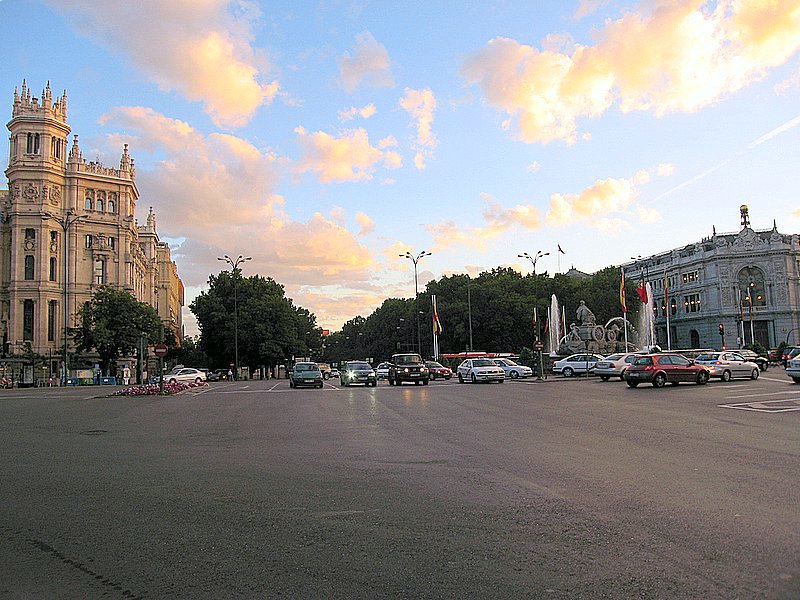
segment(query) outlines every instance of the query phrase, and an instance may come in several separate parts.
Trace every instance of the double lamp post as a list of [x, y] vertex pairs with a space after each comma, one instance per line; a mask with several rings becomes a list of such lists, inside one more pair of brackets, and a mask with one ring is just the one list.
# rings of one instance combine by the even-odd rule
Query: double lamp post
[[418, 262], [424, 257], [432, 254], [423, 250], [415, 256], [409, 251], [399, 255], [400, 258], [406, 258], [412, 261], [414, 268], [415, 298], [416, 327], [417, 331], [417, 352], [422, 355], [421, 346], [420, 319], [420, 313], [418, 303]]
[[238, 283], [237, 276], [240, 271], [239, 265], [247, 261], [252, 260], [252, 257], [246, 257], [239, 255], [235, 260], [226, 254], [222, 257], [217, 257], [218, 260], [228, 263], [232, 268], [234, 295], [234, 342], [235, 348], [234, 371], [234, 378], [238, 379], [239, 358], [238, 345]]

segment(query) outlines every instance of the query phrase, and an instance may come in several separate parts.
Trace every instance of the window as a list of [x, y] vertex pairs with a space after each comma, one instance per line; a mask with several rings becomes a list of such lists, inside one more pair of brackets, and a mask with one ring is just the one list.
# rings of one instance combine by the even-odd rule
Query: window
[[40, 133], [27, 133], [27, 141], [26, 152], [29, 154], [39, 154], [40, 148]]
[[50, 257], [49, 264], [49, 281], [53, 282], [57, 281], [57, 261], [56, 257]]
[[95, 261], [94, 270], [94, 283], [98, 285], [102, 285], [106, 283], [106, 261], [103, 259], [99, 259]]
[[85, 209], [88, 210], [92, 210], [93, 208], [93, 202], [91, 197], [89, 196], [88, 195], [85, 199]]
[[34, 323], [34, 304], [33, 300], [28, 299], [23, 301], [23, 341], [33, 341]]
[[35, 240], [36, 238], [36, 233], [35, 229], [31, 228], [26, 228], [24, 232], [25, 238], [27, 240]]
[[54, 230], [50, 230], [50, 239], [51, 243], [56, 243], [58, 240], [58, 232]]
[[93, 236], [90, 234], [86, 234], [85, 237], [85, 248], [89, 249], [93, 248]]
[[116, 242], [114, 237], [109, 237], [108, 240], [108, 244], [111, 249], [115, 249], [116, 247]]
[[57, 302], [52, 300], [48, 302], [48, 310], [47, 341], [54, 341], [55, 339], [56, 324], [57, 306]]
[[696, 271], [687, 272], [682, 274], [682, 283], [686, 284], [689, 283], [694, 283], [699, 281], [699, 271], [695, 270]]
[[102, 199], [98, 199], [97, 201], [96, 208], [97, 211], [101, 211], [101, 213], [104, 209], [104, 203]]
[[744, 307], [753, 306], [767, 306], [764, 272], [755, 267], [746, 267], [739, 272], [738, 281], [741, 302]]
[[686, 313], [693, 313], [700, 312], [700, 294], [692, 294], [684, 297], [684, 307]]
[[26, 255], [24, 261], [24, 279], [30, 281], [34, 280], [34, 274], [35, 266], [34, 257], [31, 255]]
[[107, 208], [109, 213], [114, 213], [116, 212], [116, 208], [115, 203], [113, 199], [109, 199]]

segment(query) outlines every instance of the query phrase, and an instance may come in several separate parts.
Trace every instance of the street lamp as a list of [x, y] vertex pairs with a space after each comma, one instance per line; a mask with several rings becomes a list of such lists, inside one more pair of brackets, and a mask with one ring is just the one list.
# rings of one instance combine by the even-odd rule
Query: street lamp
[[417, 349], [419, 354], [421, 354], [421, 345], [420, 324], [418, 300], [418, 269], [417, 271], [418, 262], [424, 257], [432, 254], [423, 250], [416, 256], [412, 255], [410, 251], [406, 251], [404, 254], [400, 254], [399, 257], [408, 259], [412, 261], [414, 266], [415, 296], [415, 307], [417, 326]]
[[69, 228], [86, 217], [82, 214], [79, 215], [71, 208], [67, 210], [66, 215], [62, 218], [57, 217], [49, 213], [44, 213], [43, 220], [51, 220], [60, 225], [63, 231], [63, 271], [64, 275], [63, 288], [63, 349], [63, 380], [62, 384], [66, 385], [68, 374], [68, 319], [69, 315], [68, 304], [68, 238]]
[[521, 258], [526, 258], [531, 261], [532, 265], [532, 274], [535, 275], [536, 273], [536, 264], [539, 258], [547, 256], [551, 253], [547, 252], [543, 253], [540, 249], [535, 256], [531, 256], [529, 253], [525, 252], [517, 256]]
[[238, 352], [238, 317], [237, 278], [236, 280], [239, 265], [246, 261], [252, 260], [252, 257], [244, 257], [243, 255], [239, 255], [235, 260], [225, 254], [224, 257], [218, 257], [218, 260], [225, 262], [231, 265], [232, 268], [234, 292], [234, 334], [235, 350], [234, 373], [234, 377], [238, 380], [239, 353]]

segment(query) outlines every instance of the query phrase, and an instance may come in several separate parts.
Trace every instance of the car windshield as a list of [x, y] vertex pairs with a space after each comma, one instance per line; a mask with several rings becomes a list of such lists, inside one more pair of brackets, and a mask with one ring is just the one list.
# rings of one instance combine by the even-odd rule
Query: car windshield
[[434, 368], [445, 368], [440, 363], [433, 361], [429, 361], [425, 364], [429, 367]]
[[502, 358], [504, 359], [498, 359], [503, 365], [510, 366], [519, 366], [515, 362], [509, 359], [508, 359]]
[[605, 360], [614, 361], [616, 361], [622, 358], [622, 355], [618, 354], [613, 355], [607, 356]]
[[349, 362], [346, 366], [347, 369], [354, 370], [358, 370], [371, 369], [370, 365], [365, 362]]
[[652, 357], [648, 356], [642, 356], [644, 357], [637, 358], [634, 363], [634, 365], [652, 365], [653, 361]]
[[423, 363], [422, 362], [421, 358], [417, 355], [400, 355], [394, 358], [397, 365], [410, 365]]
[[702, 354], [696, 358], [697, 361], [709, 361], [716, 360], [719, 355], [717, 354]]
[[496, 364], [489, 359], [474, 359], [473, 362], [473, 366], [476, 367], [496, 366]]
[[299, 372], [303, 372], [314, 371], [318, 370], [317, 365], [309, 363], [300, 363], [295, 366], [295, 369]]

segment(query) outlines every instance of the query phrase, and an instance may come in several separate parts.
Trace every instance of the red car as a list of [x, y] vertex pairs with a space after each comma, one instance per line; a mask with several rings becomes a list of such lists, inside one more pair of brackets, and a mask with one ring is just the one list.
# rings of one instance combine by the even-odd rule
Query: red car
[[442, 365], [435, 361], [427, 361], [425, 363], [429, 370], [430, 375], [430, 379], [434, 380], [440, 378], [447, 380], [452, 379], [453, 373], [451, 369]]
[[710, 375], [709, 371], [704, 366], [696, 364], [680, 354], [668, 354], [664, 353], [640, 356], [626, 369], [624, 377], [629, 387], [635, 388], [641, 383], [651, 383], [654, 387], [661, 388], [667, 383], [674, 385], [683, 382], [692, 382], [702, 386], [708, 382]]

